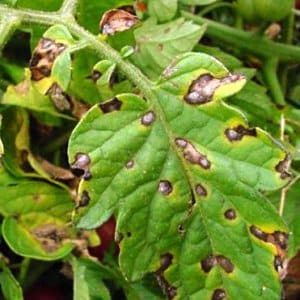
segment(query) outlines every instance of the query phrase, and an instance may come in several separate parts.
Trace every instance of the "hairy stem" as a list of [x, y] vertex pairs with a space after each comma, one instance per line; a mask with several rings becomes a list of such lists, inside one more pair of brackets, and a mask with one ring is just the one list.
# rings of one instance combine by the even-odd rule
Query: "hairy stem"
[[65, 0], [62, 5], [60, 11], [61, 14], [69, 15], [73, 15], [75, 12], [76, 8], [78, 4], [78, 0]]
[[206, 33], [207, 35], [231, 46], [239, 49], [251, 54], [253, 54], [261, 58], [266, 59], [270, 57], [277, 57], [281, 61], [294, 61], [300, 62], [300, 48], [292, 45], [287, 45], [269, 40], [268, 38], [249, 32], [248, 32], [235, 28], [191, 14], [185, 11], [181, 11], [182, 15], [186, 18], [191, 20], [200, 25], [207, 24], [208, 26]]

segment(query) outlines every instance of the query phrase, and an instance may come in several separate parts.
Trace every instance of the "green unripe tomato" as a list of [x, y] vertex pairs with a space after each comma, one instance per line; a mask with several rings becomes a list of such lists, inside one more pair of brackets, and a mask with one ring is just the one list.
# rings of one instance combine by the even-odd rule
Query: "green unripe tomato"
[[240, 15], [241, 15], [243, 19], [250, 22], [254, 22], [259, 20], [259, 18], [255, 10], [253, 0], [237, 0], [236, 6], [237, 4], [237, 10], [239, 14]]
[[254, 7], [259, 17], [264, 20], [269, 21], [277, 21], [281, 20], [287, 16], [291, 11], [294, 6], [295, 0], [253, 0]]
[[256, 22], [260, 20], [269, 21], [278, 21], [286, 17], [291, 11], [294, 6], [295, 0], [237, 0], [236, 5], [237, 3], [237, 10], [242, 17], [247, 21], [252, 22]]

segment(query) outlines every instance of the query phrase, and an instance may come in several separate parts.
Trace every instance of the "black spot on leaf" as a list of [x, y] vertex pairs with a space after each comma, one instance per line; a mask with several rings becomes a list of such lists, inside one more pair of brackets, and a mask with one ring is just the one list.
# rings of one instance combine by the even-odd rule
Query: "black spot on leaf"
[[245, 135], [250, 136], [257, 136], [256, 129], [254, 128], [245, 128], [244, 126], [240, 125], [234, 128], [229, 128], [225, 130], [225, 134], [229, 141], [233, 142], [236, 141], [242, 140], [242, 139]]
[[144, 115], [143, 115], [141, 119], [141, 123], [146, 126], [147, 126], [151, 125], [154, 121], [156, 117], [153, 111], [150, 111], [148, 112]]
[[177, 230], [180, 235], [184, 235], [186, 230], [185, 229], [183, 225], [181, 223], [179, 226], [178, 224]]
[[236, 211], [233, 209], [229, 209], [225, 211], [224, 215], [226, 219], [231, 220], [235, 219], [236, 217]]
[[75, 159], [74, 163], [71, 164], [71, 169], [73, 173], [77, 176], [83, 176], [84, 179], [87, 180], [91, 179], [92, 175], [90, 171], [90, 159], [88, 155], [84, 153], [78, 153], [75, 155]]
[[171, 182], [166, 180], [161, 180], [159, 183], [158, 189], [160, 193], [164, 195], [168, 195], [172, 192], [173, 188]]
[[280, 271], [283, 267], [283, 259], [278, 255], [277, 254], [274, 258], [274, 267], [276, 271]]
[[109, 113], [111, 112], [120, 110], [122, 105], [122, 102], [116, 98], [113, 99], [108, 101], [107, 101], [103, 103], [99, 104], [99, 106], [103, 113]]
[[187, 95], [185, 95], [184, 100], [188, 103], [194, 105], [204, 104], [209, 102], [212, 100], [214, 93], [219, 86], [223, 85], [228, 84], [239, 80], [245, 78], [244, 75], [238, 74], [231, 74], [225, 77], [221, 78], [215, 78], [209, 74], [204, 74], [199, 77], [193, 81], [189, 88]]
[[200, 196], [204, 196], [203, 197], [207, 196], [207, 192], [205, 188], [200, 184], [197, 184], [195, 188], [196, 193]]
[[257, 238], [264, 241], [267, 241], [268, 236], [269, 235], [253, 225], [250, 228], [250, 232]]
[[159, 272], [164, 272], [171, 264], [173, 259], [173, 255], [170, 253], [166, 253], [162, 255], [161, 255], [160, 259], [160, 263], [161, 265], [158, 271]]
[[291, 172], [290, 174], [289, 169], [291, 161], [291, 156], [288, 154], [287, 154], [284, 159], [277, 164], [275, 168], [278, 173], [279, 171], [281, 179], [285, 179], [291, 176]]
[[129, 239], [130, 238], [132, 234], [131, 232], [127, 232], [126, 235]]
[[216, 289], [213, 294], [211, 300], [221, 300], [225, 299], [226, 295], [225, 291], [222, 289]]

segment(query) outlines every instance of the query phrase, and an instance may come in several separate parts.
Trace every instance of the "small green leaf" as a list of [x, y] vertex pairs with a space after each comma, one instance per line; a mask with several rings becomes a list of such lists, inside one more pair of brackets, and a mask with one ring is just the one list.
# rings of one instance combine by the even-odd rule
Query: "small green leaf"
[[74, 300], [110, 300], [111, 298], [109, 291], [103, 282], [103, 279], [111, 278], [110, 277], [109, 271], [103, 266], [91, 260], [82, 258], [83, 259], [78, 259], [73, 256], [71, 263], [73, 268], [74, 278], [74, 289], [73, 287], [74, 295]]
[[73, 44], [74, 44], [74, 40], [68, 29], [63, 25], [53, 25], [55, 26], [51, 26], [43, 35], [44, 38], [47, 38], [53, 40], [57, 43], [62, 43], [69, 46]]
[[165, 22], [171, 20], [175, 15], [177, 11], [177, 0], [148, 0], [148, 11], [150, 16], [155, 18], [160, 22]]
[[23, 300], [23, 298], [22, 289], [20, 285], [14, 277], [10, 270], [3, 263], [2, 265], [2, 270], [0, 273], [0, 283], [3, 295], [5, 299], [6, 300]]
[[124, 94], [92, 108], [79, 123], [71, 135], [68, 154], [70, 163], [78, 164], [77, 160], [84, 155], [88, 162], [84, 169], [91, 177], [81, 180], [79, 187], [79, 197], [90, 197], [89, 205], [78, 209], [77, 226], [81, 228], [95, 228], [114, 214], [117, 220], [117, 235], [121, 236], [119, 261], [121, 269], [129, 280], [135, 281], [140, 279], [147, 273], [155, 271], [166, 294], [171, 297], [209, 300], [221, 294], [230, 299], [265, 300], [277, 300], [280, 293], [279, 277], [274, 266], [274, 258], [285, 249], [275, 242], [278, 234], [285, 244], [287, 228], [273, 207], [262, 194], [261, 190], [273, 190], [281, 187], [287, 182], [289, 157], [283, 150], [281, 145], [273, 140], [263, 131], [257, 128], [249, 128], [242, 113], [224, 104], [223, 99], [239, 91], [246, 82], [244, 76], [231, 74], [220, 62], [206, 54], [188, 53], [176, 58], [164, 72], [158, 83], [147, 91], [147, 102], [137, 95]]
[[216, 2], [220, 0], [179, 0], [180, 3], [188, 5], [198, 5], [202, 6], [211, 4]]
[[58, 10], [63, 0], [46, 0], [48, 1], [42, 0], [36, 0], [32, 1], [24, 0], [17, 0], [17, 5], [18, 7], [29, 8], [38, 10], [53, 11]]
[[65, 256], [72, 250], [73, 246], [69, 239], [73, 232], [65, 225], [66, 221], [70, 221], [73, 204], [68, 193], [64, 190], [44, 182], [24, 179], [18, 179], [11, 176], [2, 169], [0, 176], [1, 181], [0, 190], [2, 194], [0, 201], [0, 214], [5, 217], [2, 226], [2, 233], [5, 240], [11, 249], [18, 254], [27, 257], [43, 260], [54, 260]]
[[190, 21], [186, 21], [182, 18], [178, 19], [174, 21], [159, 25], [157, 25], [155, 19], [151, 18], [149, 20], [145, 21], [143, 25], [135, 31], [136, 44], [136, 54], [131, 57], [131, 61], [142, 69], [142, 71], [152, 79], [156, 79], [161, 72], [172, 60], [175, 56], [192, 50], [204, 33], [206, 27], [192, 24]]
[[71, 80], [71, 70], [72, 66], [70, 53], [68, 51], [64, 51], [56, 58], [51, 71], [51, 77], [52, 77], [54, 82], [55, 82], [61, 87], [63, 91], [66, 91], [68, 87]]

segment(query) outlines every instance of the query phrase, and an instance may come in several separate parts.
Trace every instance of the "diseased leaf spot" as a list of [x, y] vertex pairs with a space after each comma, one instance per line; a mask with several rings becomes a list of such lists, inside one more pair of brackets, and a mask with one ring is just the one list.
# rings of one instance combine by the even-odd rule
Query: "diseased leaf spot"
[[158, 189], [160, 193], [167, 196], [168, 195], [172, 192], [173, 188], [171, 182], [166, 180], [161, 180], [159, 183]]
[[175, 141], [176, 145], [183, 149], [183, 154], [185, 159], [190, 162], [190, 163], [199, 165], [200, 166], [204, 169], [209, 169], [211, 166], [211, 162], [207, 159], [206, 155], [202, 154], [196, 150], [196, 148], [190, 143], [184, 139], [180, 138], [177, 138]]
[[181, 223], [179, 226], [178, 224], [177, 230], [180, 235], [184, 235], [186, 231], [183, 225]]
[[291, 156], [288, 154], [286, 154], [285, 158], [277, 164], [275, 168], [277, 172], [278, 172], [280, 173], [280, 177], [281, 179], [285, 179], [291, 176], [291, 172], [290, 174], [289, 169], [291, 161]]
[[126, 164], [126, 168], [129, 169], [133, 168], [134, 166], [134, 161], [133, 160], [129, 160]]
[[211, 300], [220, 300], [225, 299], [226, 295], [225, 291], [222, 289], [216, 289], [213, 294]]
[[88, 78], [92, 79], [95, 84], [97, 81], [101, 76], [102, 75], [101, 72], [100, 72], [96, 70], [94, 70], [92, 74], [92, 76], [91, 74]]
[[201, 266], [204, 272], [208, 273], [216, 264], [217, 262], [216, 257], [212, 255], [209, 255], [207, 258], [201, 261]]
[[31, 72], [31, 80], [38, 81], [42, 79], [51, 75], [51, 71], [54, 61], [58, 56], [62, 52], [66, 49], [66, 45], [61, 43], [57, 43], [50, 39], [42, 38], [34, 50], [32, 57], [29, 63], [29, 67]]
[[225, 211], [224, 215], [226, 219], [230, 220], [234, 220], [236, 217], [236, 211], [233, 209], [229, 209]]
[[204, 272], [208, 273], [209, 272], [210, 272], [212, 268], [218, 264], [226, 273], [230, 273], [233, 272], [234, 268], [234, 266], [230, 260], [226, 257], [222, 255], [212, 256], [214, 255], [209, 255], [207, 258], [201, 261], [201, 266]]
[[116, 232], [115, 242], [119, 244], [122, 240], [123, 240], [124, 236], [121, 232]]
[[83, 191], [79, 202], [78, 207], [82, 207], [88, 205], [90, 201], [90, 199], [89, 195], [87, 191]]
[[125, 31], [129, 29], [137, 23], [139, 22], [139, 19], [134, 15], [124, 10], [118, 9], [113, 9], [108, 11], [103, 15], [99, 25], [100, 29], [100, 31], [105, 35], [113, 35], [117, 32], [120, 32]]
[[144, 115], [143, 115], [141, 119], [141, 123], [146, 126], [147, 126], [151, 125], [154, 121], [156, 117], [153, 111], [149, 111], [151, 112], [148, 112]]
[[218, 263], [223, 269], [226, 273], [230, 273], [233, 272], [234, 268], [234, 266], [230, 260], [226, 257], [222, 255], [220, 255], [216, 256], [216, 258]]
[[251, 233], [256, 237], [261, 240], [266, 241], [267, 241], [268, 236], [269, 235], [253, 225], [251, 225], [250, 230]]
[[229, 128], [225, 130], [225, 134], [229, 141], [233, 142], [236, 141], [242, 140], [242, 139], [245, 135], [250, 136], [257, 136], [256, 129], [254, 128], [245, 128], [244, 126], [240, 125], [234, 128]]
[[195, 188], [196, 192], [199, 196], [203, 196], [203, 197], [207, 196], [207, 192], [205, 188], [200, 184], [197, 184]]
[[129, 238], [133, 235], [132, 234], [131, 232], [127, 232], [126, 234], [127, 238]]
[[171, 253], [167, 253], [162, 255], [161, 255], [160, 259], [160, 263], [161, 265], [158, 271], [162, 273], [163, 272], [172, 264], [173, 256]]
[[217, 88], [223, 85], [235, 82], [245, 78], [243, 74], [231, 74], [225, 77], [221, 78], [215, 78], [209, 74], [205, 74], [200, 76], [200, 77], [193, 81], [189, 88], [188, 92], [184, 99], [187, 103], [194, 105], [198, 105], [207, 103], [211, 101], [215, 92]]
[[83, 176], [83, 179], [88, 180], [92, 178], [92, 175], [90, 171], [90, 159], [88, 155], [84, 153], [77, 153], [75, 157], [75, 159], [74, 163], [71, 164], [71, 169], [73, 173], [77, 176]]
[[99, 104], [99, 106], [103, 113], [109, 113], [115, 111], [119, 111], [121, 109], [122, 103], [121, 101], [116, 98], [113, 99], [108, 101], [107, 101], [103, 103]]

